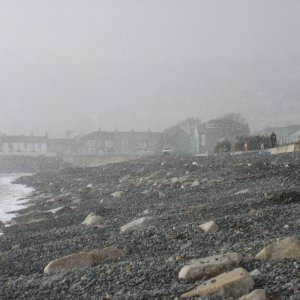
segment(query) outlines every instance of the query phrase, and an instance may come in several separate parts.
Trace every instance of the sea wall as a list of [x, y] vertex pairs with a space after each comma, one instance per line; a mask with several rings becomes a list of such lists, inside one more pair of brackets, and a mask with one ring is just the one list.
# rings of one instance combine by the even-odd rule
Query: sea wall
[[54, 156], [35, 156], [13, 155], [0, 155], [0, 173], [30, 173], [41, 172], [54, 171], [70, 166], [70, 165], [61, 158]]
[[64, 155], [62, 157], [65, 162], [70, 164], [73, 165], [83, 167], [91, 167], [105, 165], [111, 163], [117, 163], [125, 161], [133, 160], [141, 157], [142, 156], [134, 155], [113, 155], [115, 156], [109, 155]]

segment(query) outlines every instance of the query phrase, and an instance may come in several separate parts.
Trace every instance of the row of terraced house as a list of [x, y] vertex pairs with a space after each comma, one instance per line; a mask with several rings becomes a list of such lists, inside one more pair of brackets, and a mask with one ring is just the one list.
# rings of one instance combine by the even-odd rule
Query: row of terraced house
[[[80, 137], [56, 138], [49, 138], [47, 133], [43, 136], [33, 136], [35, 135], [26, 136], [22, 135], [18, 136], [0, 135], [0, 155], [54, 155], [67, 154], [88, 155], [92, 156], [97, 155], [149, 155], [153, 154], [159, 150], [158, 143], [162, 135], [160, 132], [144, 131], [105, 131], [99, 130]], [[239, 135], [240, 129], [236, 124], [228, 122], [225, 126], [217, 120], [212, 120], [208, 122], [200, 124], [190, 129], [188, 135], [190, 140], [189, 153], [208, 153], [213, 152], [216, 144], [223, 139], [232, 136]], [[272, 131], [276, 131], [278, 144], [286, 144], [300, 141], [300, 125], [294, 125], [284, 127], [270, 128], [255, 133], [262, 135], [269, 136]]]
[[132, 130], [128, 132], [110, 131], [112, 132], [99, 130], [81, 137], [69, 138], [48, 138], [47, 133], [43, 136], [23, 136], [25, 135], [16, 136], [2, 135], [0, 138], [0, 154], [19, 155], [50, 155], [69, 154], [92, 155], [147, 155], [154, 154], [156, 145], [160, 136], [160, 132], [153, 132], [149, 130], [145, 132], [140, 132]]

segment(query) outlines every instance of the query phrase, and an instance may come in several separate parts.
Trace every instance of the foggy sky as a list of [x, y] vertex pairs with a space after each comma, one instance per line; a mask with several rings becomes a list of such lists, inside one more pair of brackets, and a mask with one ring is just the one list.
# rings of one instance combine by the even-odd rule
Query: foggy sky
[[9, 134], [42, 134], [47, 130], [50, 136], [63, 136], [67, 129], [88, 132], [100, 128], [104, 130], [148, 130], [161, 130], [187, 117], [199, 117], [204, 121], [228, 112], [240, 112], [249, 122], [252, 129], [262, 128], [268, 125], [283, 125], [300, 122], [300, 1], [296, 0], [146, 0], [23, 0], [0, 0], [0, 131]]

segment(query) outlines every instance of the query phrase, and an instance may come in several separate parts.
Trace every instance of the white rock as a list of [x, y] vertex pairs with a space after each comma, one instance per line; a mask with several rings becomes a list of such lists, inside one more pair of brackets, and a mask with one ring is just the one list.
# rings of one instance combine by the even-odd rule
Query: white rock
[[261, 278], [262, 276], [261, 272], [257, 269], [256, 269], [251, 272], [250, 273], [250, 274], [254, 280]]
[[224, 272], [232, 269], [238, 266], [242, 258], [240, 254], [236, 253], [226, 253], [228, 254], [219, 255], [193, 260], [188, 264], [186, 265], [180, 270], [178, 278], [187, 281], [194, 281], [199, 279], [208, 278], [218, 275]]
[[173, 177], [170, 179], [170, 183], [176, 184], [175, 183], [179, 182], [179, 181], [178, 177]]
[[260, 259], [267, 259], [274, 260], [286, 258], [299, 258], [300, 256], [300, 240], [294, 237], [289, 237], [282, 240], [277, 241], [273, 243], [272, 243], [263, 249], [257, 254], [255, 258], [259, 260]]
[[216, 221], [212, 221], [199, 225], [200, 229], [201, 229], [206, 233], [213, 233], [218, 231], [219, 230], [219, 226], [214, 222]]
[[149, 190], [145, 190], [140, 193], [143, 195], [148, 195], [150, 191]]
[[126, 252], [120, 249], [113, 247], [110, 247], [99, 250], [95, 250], [90, 252], [81, 252], [62, 257], [55, 260], [49, 263], [44, 269], [44, 273], [48, 274], [60, 272], [64, 272], [69, 270], [90, 267], [101, 263], [105, 263], [109, 261], [114, 260], [126, 254]]
[[234, 195], [240, 195], [245, 194], [249, 192], [249, 189], [245, 189], [241, 190], [235, 193]]
[[191, 181], [191, 180], [190, 176], [186, 175], [181, 177], [178, 179], [178, 182], [182, 184], [185, 183], [190, 183]]
[[55, 208], [48, 211], [46, 212], [52, 212], [50, 213], [55, 214], [64, 208], [65, 208], [65, 206], [62, 206]]
[[200, 285], [196, 288], [180, 296], [183, 298], [190, 298], [199, 296], [205, 298], [206, 297], [210, 299], [216, 297], [222, 299], [233, 298], [235, 299], [249, 293], [253, 289], [254, 285], [254, 281], [250, 275], [245, 269], [241, 268], [237, 268], [229, 272], [224, 273], [215, 277]]
[[163, 199], [166, 198], [166, 194], [161, 191], [159, 191], [159, 199]]
[[143, 217], [138, 219], [137, 219], [126, 224], [121, 227], [121, 232], [131, 231], [132, 230], [136, 230], [138, 229], [153, 219], [149, 217]]
[[85, 187], [89, 188], [93, 188], [93, 187], [92, 183], [89, 184]]
[[194, 180], [191, 185], [193, 187], [199, 186], [200, 184], [198, 180]]
[[111, 196], [115, 198], [122, 198], [124, 196], [124, 192], [122, 191], [117, 191], [111, 194]]
[[101, 216], [94, 213], [90, 213], [85, 219], [82, 223], [82, 224], [87, 225], [92, 225], [96, 226], [99, 225], [103, 225], [105, 222], [105, 218]]
[[265, 290], [261, 289], [257, 289], [255, 290], [250, 293], [239, 298], [238, 300], [264, 300], [266, 299], [266, 295]]

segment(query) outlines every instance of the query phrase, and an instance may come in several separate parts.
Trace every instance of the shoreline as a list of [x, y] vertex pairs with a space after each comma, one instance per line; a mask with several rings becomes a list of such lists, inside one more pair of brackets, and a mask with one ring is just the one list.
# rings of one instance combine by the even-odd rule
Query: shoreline
[[2, 198], [0, 202], [1, 206], [0, 215], [0, 220], [7, 226], [11, 220], [15, 217], [18, 211], [25, 208], [27, 203], [30, 198], [30, 195], [33, 191], [33, 189], [24, 185], [20, 184], [13, 183], [19, 178], [25, 176], [29, 176], [33, 174], [27, 173], [0, 173], [0, 183], [2, 187], [3, 191], [1, 196]]
[[[199, 285], [203, 280], [190, 283], [178, 279], [179, 270], [191, 260], [231, 251], [239, 253], [242, 257], [241, 266], [250, 272], [256, 269], [260, 271], [262, 277], [255, 279], [255, 288], [263, 288], [267, 294], [283, 300], [300, 293], [300, 272], [297, 259], [286, 259], [278, 261], [257, 261], [253, 257], [269, 243], [291, 236], [300, 237], [299, 204], [296, 200], [285, 203], [276, 203], [277, 197], [288, 191], [298, 196], [300, 155], [295, 153], [264, 158], [254, 156], [240, 157], [156, 157], [92, 168], [66, 168], [55, 173], [39, 174], [21, 179], [22, 183], [33, 187], [35, 191], [29, 201], [30, 206], [20, 211], [20, 215], [14, 219], [15, 224], [4, 229], [6, 234], [0, 237], [0, 265], [1, 269], [0, 284], [5, 289], [0, 294], [0, 299], [38, 299], [42, 298], [111, 299], [173, 299]], [[88, 252], [113, 246], [122, 249], [128, 254], [113, 262], [51, 275], [44, 274], [43, 270], [48, 263], [58, 258], [83, 251]], [[121, 233], [122, 225], [146, 216], [151, 221], [136, 230]], [[81, 224], [90, 213], [94, 213], [105, 219], [102, 226], [89, 226]], [[200, 231], [199, 225], [212, 220], [218, 224], [220, 230], [209, 235]]]

